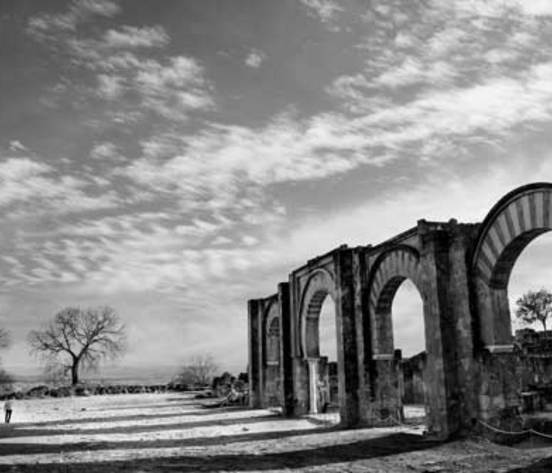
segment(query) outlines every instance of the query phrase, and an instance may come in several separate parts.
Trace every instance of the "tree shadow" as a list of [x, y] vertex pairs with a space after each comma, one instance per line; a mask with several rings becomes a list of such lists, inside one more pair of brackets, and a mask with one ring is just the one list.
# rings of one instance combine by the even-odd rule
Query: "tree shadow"
[[516, 468], [507, 471], [506, 473], [548, 473], [552, 472], [552, 455], [551, 457], [545, 458], [524, 467]]
[[[177, 471], [183, 473], [203, 471], [260, 471], [276, 469], [315, 467], [334, 463], [358, 461], [432, 448], [440, 443], [426, 440], [419, 435], [398, 433], [382, 437], [344, 444], [286, 452], [260, 454], [183, 456], [140, 460], [80, 463], [18, 465], [9, 471], [26, 473], [30, 472], [41, 473], [71, 472], [80, 473], [118, 472], [143, 470], [151, 472], [165, 472]], [[279, 432], [276, 436], [281, 437], [283, 432]], [[216, 441], [221, 442], [220, 438]]]
[[9, 429], [5, 431], [7, 434], [0, 437], [0, 444], [2, 438], [12, 438], [32, 436], [34, 437], [58, 435], [115, 434], [126, 433], [144, 433], [153, 431], [174, 430], [186, 430], [201, 427], [226, 426], [236, 424], [253, 424], [277, 419], [276, 415], [267, 414], [266, 416], [222, 419], [216, 419], [204, 421], [184, 422], [169, 424], [132, 425], [128, 426], [101, 427], [85, 429], [73, 429], [69, 430], [61, 429], [31, 429], [23, 427]]
[[[113, 422], [135, 420], [145, 420], [155, 418], [169, 418], [174, 417], [197, 416], [199, 417], [232, 411], [249, 410], [238, 407], [223, 407], [221, 408], [204, 410], [204, 409], [191, 411], [167, 413], [163, 414], [155, 413], [128, 415], [101, 417], [85, 417], [77, 419], [73, 418], [50, 421], [15, 423], [10, 424], [9, 428], [25, 428], [30, 426], [37, 427], [47, 426], [53, 424], [62, 426], [67, 425], [71, 425], [84, 423], [103, 422]], [[1, 432], [2, 426], [0, 426], [0, 438], [2, 438]]]
[[0, 443], [0, 456], [17, 454], [66, 453], [85, 450], [93, 451], [102, 450], [135, 449], [164, 448], [220, 445], [247, 441], [247, 442], [267, 440], [283, 439], [289, 437], [303, 435], [313, 435], [338, 431], [338, 428], [320, 428], [309, 429], [294, 429], [265, 432], [247, 433], [224, 436], [202, 437], [201, 436], [185, 439], [141, 440], [114, 442], [105, 441], [89, 442], [78, 442], [58, 444], [16, 443], [17, 444]]

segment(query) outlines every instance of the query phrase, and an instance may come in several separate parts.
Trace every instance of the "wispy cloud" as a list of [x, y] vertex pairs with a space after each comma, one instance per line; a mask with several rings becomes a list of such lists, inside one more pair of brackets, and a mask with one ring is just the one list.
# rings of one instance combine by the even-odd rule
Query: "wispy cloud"
[[75, 0], [71, 2], [67, 11], [59, 14], [40, 14], [29, 19], [28, 30], [30, 34], [40, 39], [50, 38], [62, 32], [68, 32], [75, 31], [78, 24], [88, 21], [95, 16], [112, 17], [116, 15], [121, 11], [118, 3], [110, 0]]
[[263, 52], [259, 50], [253, 49], [255, 50], [250, 51], [245, 60], [245, 64], [249, 67], [254, 68], [254, 69], [259, 68], [266, 58], [266, 54]]
[[106, 160], [112, 162], [123, 162], [127, 160], [121, 153], [117, 146], [111, 142], [102, 142], [95, 145], [92, 149], [90, 153], [90, 157], [94, 159], [101, 160]]
[[309, 12], [319, 18], [322, 22], [327, 23], [336, 18], [339, 13], [343, 11], [343, 9], [336, 0], [300, 0], [302, 4], [306, 7]]
[[159, 53], [171, 40], [163, 26], [135, 26], [125, 25], [115, 28], [109, 28], [102, 33], [94, 32], [80, 33], [80, 24], [94, 15], [113, 16], [119, 12], [118, 3], [88, 0], [72, 4], [67, 12], [54, 15], [37, 15], [29, 20], [27, 32], [33, 37], [51, 47], [56, 54], [95, 76], [96, 86], [89, 90], [78, 84], [64, 84], [60, 92], [66, 95], [72, 86], [79, 97], [88, 94], [88, 98], [95, 97], [107, 101], [118, 100], [119, 109], [125, 109], [125, 115], [137, 117], [149, 111], [172, 120], [186, 120], [191, 111], [213, 108], [212, 85], [205, 77], [202, 65], [194, 58], [181, 55], [173, 56]]
[[27, 157], [7, 157], [0, 161], [0, 206], [10, 207], [10, 215], [20, 215], [35, 212], [40, 208], [56, 213], [74, 212], [112, 208], [117, 206], [119, 200], [115, 192], [109, 192], [105, 194], [94, 193], [95, 185], [93, 181], [69, 175], [62, 175], [53, 168], [43, 162]]
[[27, 148], [18, 140], [13, 140], [9, 142], [9, 147], [11, 151], [19, 152], [23, 152], [27, 151]]
[[106, 45], [113, 48], [143, 48], [162, 47], [169, 43], [169, 37], [165, 30], [161, 26], [147, 27], [143, 27], [123, 26], [120, 30], [112, 29], [108, 30], [104, 35], [104, 40]]

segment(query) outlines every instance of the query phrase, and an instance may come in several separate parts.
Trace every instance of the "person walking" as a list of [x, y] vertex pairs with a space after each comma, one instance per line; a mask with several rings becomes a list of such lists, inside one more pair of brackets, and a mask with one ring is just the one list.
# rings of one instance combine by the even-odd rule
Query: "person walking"
[[5, 423], [8, 424], [9, 424], [11, 419], [12, 413], [12, 401], [8, 399], [4, 404], [5, 418]]

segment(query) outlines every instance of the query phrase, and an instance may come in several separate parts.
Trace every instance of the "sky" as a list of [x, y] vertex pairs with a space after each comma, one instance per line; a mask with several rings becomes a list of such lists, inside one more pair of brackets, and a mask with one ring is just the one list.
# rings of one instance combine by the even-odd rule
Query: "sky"
[[[118, 367], [150, 368], [180, 365], [198, 353], [212, 353], [222, 369], [244, 371], [247, 364], [247, 299], [271, 295], [293, 269], [337, 246], [375, 244], [415, 225], [418, 219], [480, 222], [498, 198], [519, 185], [552, 179], [552, 48], [552, 0], [487, 0], [349, 0], [120, 0], [1, 0], [0, 5], [0, 210], [2, 217], [0, 245], [0, 324], [12, 332], [12, 347], [1, 355], [5, 369], [20, 373], [39, 369], [38, 361], [29, 354], [26, 333], [43, 325], [65, 306], [113, 305], [128, 328], [129, 350]], [[511, 298], [548, 282], [552, 241], [544, 235], [530, 245], [515, 268], [510, 287]], [[407, 284], [401, 287], [393, 306], [396, 336], [407, 352], [415, 353], [423, 329], [417, 290]]]

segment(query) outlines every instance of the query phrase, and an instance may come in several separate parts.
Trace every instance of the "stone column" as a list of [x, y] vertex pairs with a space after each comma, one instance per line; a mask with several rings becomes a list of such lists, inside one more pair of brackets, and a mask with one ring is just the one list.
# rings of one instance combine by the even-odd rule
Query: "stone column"
[[473, 331], [473, 319], [471, 307], [469, 280], [469, 274], [467, 252], [476, 235], [477, 225], [458, 225], [456, 221], [452, 219], [449, 223], [450, 231], [450, 246], [449, 253], [450, 267], [449, 290], [452, 311], [454, 315], [456, 340], [457, 378], [456, 392], [452, 395], [458, 399], [458, 414], [455, 420], [455, 425], [460, 433], [466, 432], [473, 427], [473, 420], [476, 416], [477, 404], [475, 393], [473, 388], [476, 378], [475, 373]]
[[448, 246], [449, 242], [446, 229], [428, 231], [424, 221], [419, 221], [418, 226], [422, 247], [421, 251], [422, 281], [424, 289], [424, 315], [427, 355], [426, 376], [425, 380], [428, 395], [427, 416], [428, 431], [437, 438], [445, 439], [455, 432], [457, 425], [458, 400], [455, 394], [455, 387], [457, 383], [455, 352], [456, 341], [455, 330], [455, 321], [452, 311], [448, 284], [450, 271]]
[[359, 416], [363, 424], [369, 425], [371, 417], [371, 362], [372, 346], [370, 320], [368, 316], [368, 308], [366, 303], [368, 290], [367, 283], [368, 271], [365, 259], [365, 253], [370, 247], [355, 248], [353, 255], [353, 277], [355, 289], [355, 320], [357, 331], [357, 346], [359, 387], [358, 391], [359, 403]]
[[318, 414], [318, 367], [319, 360], [316, 358], [310, 358], [306, 361], [308, 361], [309, 392], [309, 414]]
[[261, 340], [260, 336], [261, 328], [261, 315], [262, 307], [259, 300], [248, 300], [248, 328], [249, 362], [248, 368], [249, 374], [249, 404], [251, 408], [260, 408], [262, 402], [261, 395], [262, 385], [261, 368]]
[[281, 330], [280, 331], [280, 374], [282, 387], [283, 413], [286, 417], [294, 415], [293, 371], [292, 358], [292, 325], [290, 302], [289, 283], [284, 282], [278, 285], [278, 301], [280, 309]]
[[357, 425], [360, 420], [359, 389], [359, 374], [357, 340], [357, 332], [355, 312], [355, 290], [353, 266], [353, 249], [341, 249], [335, 253], [334, 259], [337, 279], [336, 284], [336, 322], [337, 340], [340, 408], [341, 426], [350, 427]]

